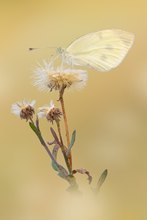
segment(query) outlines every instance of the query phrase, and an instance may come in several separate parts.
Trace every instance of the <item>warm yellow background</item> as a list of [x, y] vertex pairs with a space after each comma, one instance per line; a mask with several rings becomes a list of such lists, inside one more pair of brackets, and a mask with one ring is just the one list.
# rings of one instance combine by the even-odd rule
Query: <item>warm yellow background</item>
[[[112, 0], [108, 1], [80, 0], [71, 1], [67, 0], [40, 0], [36, 1], [0, 0], [0, 7], [0, 120], [1, 124], [0, 141], [0, 220], [65, 220], [69, 219], [88, 220], [147, 220], [147, 96], [147, 4], [145, 0], [136, 0], [126, 1]], [[94, 177], [94, 187], [98, 176], [107, 167], [109, 171], [109, 175], [95, 204], [86, 189], [83, 198], [74, 198], [63, 192], [67, 187], [67, 183], [61, 180], [50, 167], [50, 160], [34, 135], [25, 122], [20, 120], [10, 113], [10, 104], [23, 99], [37, 99], [37, 107], [48, 103], [50, 99], [57, 100], [57, 94], [51, 94], [41, 93], [32, 85], [31, 76], [37, 63], [48, 58], [52, 51], [48, 49], [36, 51], [32, 53], [28, 52], [29, 47], [61, 46], [65, 47], [76, 38], [84, 34], [98, 30], [118, 28], [135, 33], [135, 43], [124, 62], [117, 68], [105, 74], [89, 71], [89, 79], [86, 88], [79, 92], [75, 91], [66, 94], [66, 103], [71, 131], [76, 128], [77, 132], [76, 145], [73, 152], [74, 168], [84, 167], [91, 171]], [[87, 179], [83, 176], [77, 176], [82, 189]], [[44, 120], [41, 124], [48, 128]]]

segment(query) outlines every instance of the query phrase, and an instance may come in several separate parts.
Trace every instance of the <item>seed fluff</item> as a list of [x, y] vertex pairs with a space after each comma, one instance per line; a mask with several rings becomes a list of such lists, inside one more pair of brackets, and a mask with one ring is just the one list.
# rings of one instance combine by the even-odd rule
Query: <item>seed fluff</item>
[[54, 67], [52, 62], [46, 63], [48, 62], [44, 62], [43, 65], [36, 68], [34, 78], [34, 85], [38, 87], [40, 90], [45, 91], [60, 90], [64, 87], [65, 88], [75, 88], [77, 89], [82, 88], [86, 85], [87, 79], [87, 72], [84, 70], [79, 69], [65, 68], [60, 66], [58, 67]]

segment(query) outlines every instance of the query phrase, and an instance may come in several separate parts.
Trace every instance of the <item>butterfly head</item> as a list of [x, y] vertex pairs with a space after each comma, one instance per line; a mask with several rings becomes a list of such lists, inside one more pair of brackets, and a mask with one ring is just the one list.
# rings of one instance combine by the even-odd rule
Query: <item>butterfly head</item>
[[64, 48], [59, 47], [57, 49], [57, 53], [61, 55], [66, 51], [63, 49]]
[[57, 54], [58, 54], [62, 61], [63, 62], [67, 63], [66, 62], [67, 53], [66, 50], [63, 48], [60, 47], [56, 49]]

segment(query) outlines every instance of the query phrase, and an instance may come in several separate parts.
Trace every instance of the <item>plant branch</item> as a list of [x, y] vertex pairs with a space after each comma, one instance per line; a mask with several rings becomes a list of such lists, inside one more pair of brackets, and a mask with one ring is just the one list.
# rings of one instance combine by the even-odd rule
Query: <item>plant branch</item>
[[[50, 157], [52, 161], [56, 166], [58, 169], [58, 173], [59, 171], [58, 175], [67, 181], [70, 185], [70, 188], [69, 186], [68, 191], [78, 191], [78, 185], [77, 185], [75, 177], [72, 175], [68, 175], [68, 174], [65, 168], [58, 164], [56, 160], [50, 151], [47, 144], [43, 138], [39, 128], [39, 123], [37, 123], [37, 125], [36, 127], [33, 121], [32, 121], [30, 122], [29, 123], [29, 124], [31, 128], [37, 136], [38, 137], [40, 142], [47, 152]], [[40, 121], [36, 121], [38, 122]], [[65, 155], [66, 157], [66, 154]]]
[[60, 146], [65, 160], [67, 167], [69, 171], [69, 174], [72, 175], [72, 169], [70, 165], [70, 161], [67, 156], [66, 154], [66, 150], [64, 145], [61, 133], [60, 124], [58, 120], [57, 119], [56, 123], [59, 136], [61, 145]]
[[40, 142], [47, 152], [51, 159], [56, 165], [58, 168], [59, 166], [59, 164], [58, 164], [53, 156], [50, 151], [47, 144], [44, 140], [40, 131], [35, 125], [34, 122], [29, 122], [29, 124], [30, 126], [37, 136], [39, 138]]
[[64, 89], [63, 87], [60, 92], [60, 96], [59, 99], [62, 109], [63, 116], [64, 120], [65, 129], [67, 142], [67, 146], [69, 146], [70, 142], [69, 131], [67, 119], [65, 108], [63, 96], [65, 87]]
[[[63, 96], [65, 88], [64, 86], [60, 91], [59, 98], [59, 99], [61, 106], [63, 115], [64, 121], [65, 130], [67, 143], [67, 147], [69, 147], [70, 143], [69, 129], [68, 126], [67, 118], [65, 108]], [[70, 165], [72, 171], [72, 159], [71, 152], [68, 156], [68, 157], [70, 161]]]

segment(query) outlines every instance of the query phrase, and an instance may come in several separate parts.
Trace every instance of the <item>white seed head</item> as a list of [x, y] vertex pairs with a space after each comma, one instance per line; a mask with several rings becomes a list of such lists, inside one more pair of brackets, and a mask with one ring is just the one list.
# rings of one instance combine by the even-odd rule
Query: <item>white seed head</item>
[[56, 90], [60, 90], [64, 87], [65, 88], [82, 88], [86, 85], [87, 77], [87, 73], [85, 70], [75, 69], [64, 68], [59, 67], [55, 67], [53, 66], [53, 62], [47, 63], [48, 62], [44, 62], [43, 66], [39, 66], [35, 71], [34, 80], [34, 85], [38, 87], [40, 90], [49, 91]]

